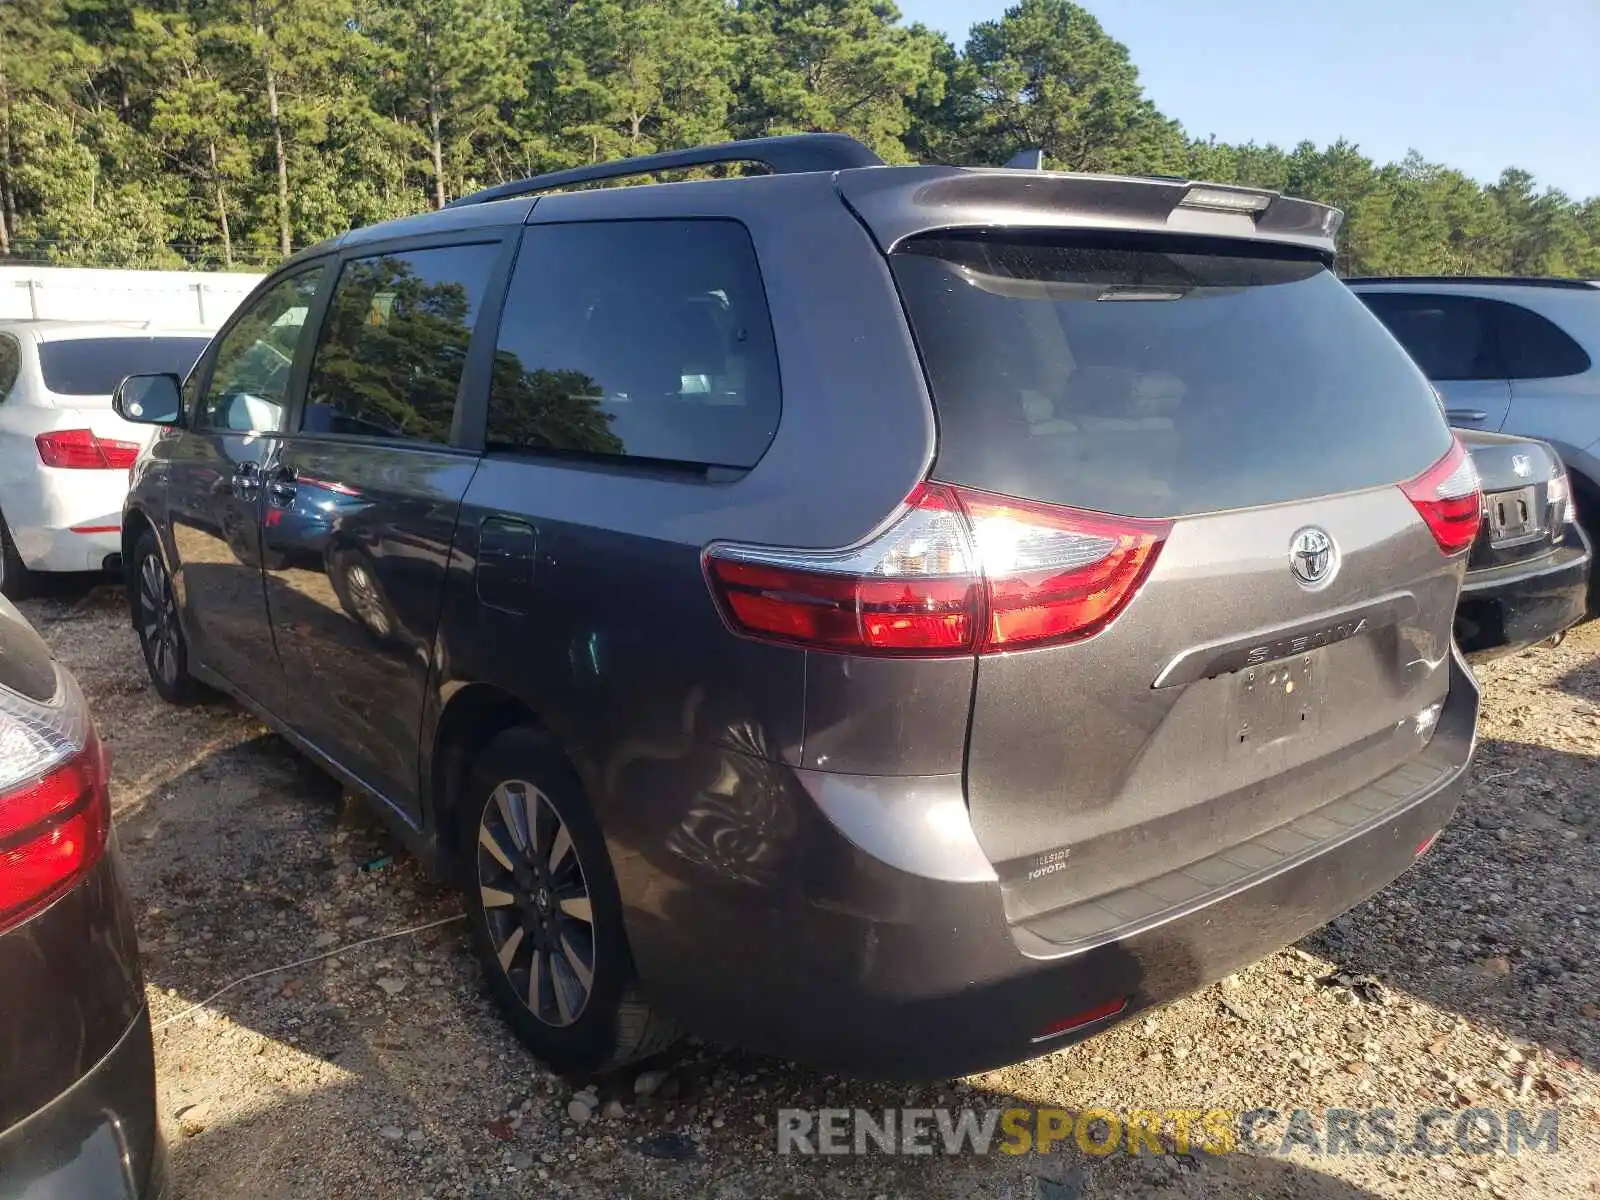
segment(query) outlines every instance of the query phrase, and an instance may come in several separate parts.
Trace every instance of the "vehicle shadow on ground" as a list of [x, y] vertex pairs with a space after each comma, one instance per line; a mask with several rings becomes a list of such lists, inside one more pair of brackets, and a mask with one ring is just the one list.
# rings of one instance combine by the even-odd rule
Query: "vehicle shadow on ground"
[[[267, 1099], [244, 1115], [194, 1127], [175, 1144], [172, 1200], [244, 1195], [260, 1200], [317, 1195], [370, 1194], [417, 1196], [445, 1193], [490, 1197], [683, 1200], [712, 1196], [759, 1200], [858, 1200], [870, 1196], [924, 1200], [1192, 1200], [1197, 1197], [1292, 1197], [1296, 1200], [1376, 1200], [1379, 1194], [1300, 1162], [1245, 1152], [1174, 1161], [1169, 1157], [1090, 1157], [1075, 1151], [1038, 1156], [807, 1158], [779, 1156], [773, 1144], [743, 1139], [716, 1145], [717, 1164], [650, 1157], [627, 1138], [572, 1159], [570, 1138], [558, 1155], [540, 1154], [539, 1143], [514, 1136], [508, 1143], [487, 1139], [470, 1096], [455, 1108], [390, 1102], [382, 1115], [407, 1136], [369, 1139], [358, 1125], [347, 1153], [319, 1158], [306, 1155], [307, 1130], [346, 1126], [370, 1111], [374, 1096], [364, 1080], [345, 1080], [292, 1099]], [[506, 1168], [503, 1159], [519, 1155], [552, 1166]]]
[[1583, 1013], [1579, 997], [1600, 995], [1600, 944], [1594, 911], [1600, 902], [1600, 758], [1525, 743], [1491, 739], [1480, 742], [1470, 784], [1457, 813], [1431, 851], [1397, 882], [1300, 944], [1354, 972], [1370, 973], [1436, 1007], [1486, 1022], [1514, 1037], [1539, 1044], [1559, 1059], [1577, 1058], [1590, 1068], [1600, 1062], [1600, 1023]]

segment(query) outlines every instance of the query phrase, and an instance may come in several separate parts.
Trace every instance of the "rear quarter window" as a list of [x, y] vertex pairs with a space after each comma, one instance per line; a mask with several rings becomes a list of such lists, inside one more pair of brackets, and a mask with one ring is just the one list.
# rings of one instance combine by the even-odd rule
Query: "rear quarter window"
[[1399, 482], [1415, 475], [1446, 453], [1451, 437], [1422, 374], [1347, 288], [1317, 260], [1265, 257], [1258, 246], [1181, 239], [1118, 240], [1008, 234], [943, 235], [912, 241], [890, 256], [933, 392], [940, 433], [935, 476], [990, 491], [1129, 516], [1167, 517], [1290, 501]]
[[591, 457], [714, 467], [749, 468], [761, 458], [776, 432], [780, 409], [778, 368], [769, 313], [752, 242], [743, 226], [729, 219], [584, 222], [530, 227], [524, 236], [506, 299], [493, 367], [487, 434], [489, 449], [547, 451]]
[[1522, 306], [1507, 303], [1500, 305], [1501, 336], [1508, 377], [1514, 379], [1558, 378], [1585, 373], [1591, 366], [1590, 357], [1576, 341], [1551, 320]]
[[110, 338], [78, 338], [42, 342], [39, 346], [39, 362], [46, 390], [59, 395], [109, 397], [124, 376], [135, 374], [169, 373], [185, 377], [208, 344], [206, 337], [114, 337]]

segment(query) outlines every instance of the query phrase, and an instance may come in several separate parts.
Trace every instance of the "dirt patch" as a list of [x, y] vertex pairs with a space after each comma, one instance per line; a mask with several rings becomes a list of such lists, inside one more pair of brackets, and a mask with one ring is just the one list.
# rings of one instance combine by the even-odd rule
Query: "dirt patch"
[[[252, 718], [224, 703], [175, 710], [151, 691], [118, 592], [69, 590], [23, 608], [84, 686], [113, 757], [116, 821], [134, 892], [156, 1038], [161, 1106], [178, 1196], [892, 1197], [1304, 1196], [1343, 1200], [1372, 1196], [1573, 1197], [1600, 1193], [1600, 856], [1600, 627], [1584, 626], [1565, 643], [1483, 668], [1485, 703], [1475, 781], [1456, 819], [1413, 872], [1321, 933], [1191, 998], [1068, 1050], [984, 1076], [913, 1088], [856, 1082], [712, 1046], [688, 1044], [647, 1077], [604, 1082], [585, 1094], [541, 1069], [504, 1029], [478, 983], [453, 894], [429, 882], [356, 802]], [[1048, 1155], [779, 1157], [774, 1132], [780, 1108], [986, 1107], [1016, 1102], [1080, 1109], [1277, 1109], [1258, 1125], [1258, 1141], [1278, 1145], [1296, 1108], [1320, 1114], [1327, 1107], [1396, 1109], [1401, 1143], [1409, 1141], [1414, 1115], [1431, 1106], [1558, 1110], [1559, 1152], [1411, 1155], [1201, 1153], [1094, 1156], [1067, 1139]], [[234, 979], [260, 973], [194, 1013], [186, 1011]], [[355, 945], [421, 925], [423, 932]]]

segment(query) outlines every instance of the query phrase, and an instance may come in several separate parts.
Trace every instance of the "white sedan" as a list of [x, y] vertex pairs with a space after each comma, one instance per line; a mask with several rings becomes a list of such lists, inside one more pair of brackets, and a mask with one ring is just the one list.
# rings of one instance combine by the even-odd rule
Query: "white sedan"
[[111, 409], [111, 392], [126, 374], [168, 372], [184, 377], [210, 340], [207, 331], [154, 331], [135, 325], [42, 321], [0, 321], [0, 592], [15, 598], [26, 593], [36, 572], [101, 570], [115, 565], [121, 552], [121, 513], [130, 467], [155, 430], [123, 421]]

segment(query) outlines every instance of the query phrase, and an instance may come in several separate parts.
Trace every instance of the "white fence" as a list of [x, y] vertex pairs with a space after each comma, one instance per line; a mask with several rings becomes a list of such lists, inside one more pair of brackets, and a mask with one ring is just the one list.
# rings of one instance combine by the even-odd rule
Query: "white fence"
[[53, 319], [95, 321], [147, 321], [157, 327], [215, 329], [237, 306], [264, 276], [226, 272], [113, 270], [109, 269], [0, 266], [0, 319]]

